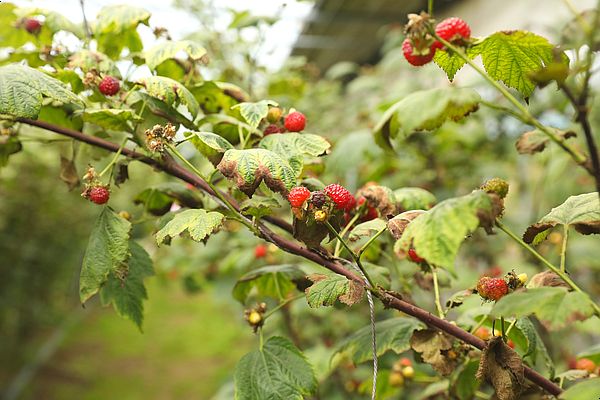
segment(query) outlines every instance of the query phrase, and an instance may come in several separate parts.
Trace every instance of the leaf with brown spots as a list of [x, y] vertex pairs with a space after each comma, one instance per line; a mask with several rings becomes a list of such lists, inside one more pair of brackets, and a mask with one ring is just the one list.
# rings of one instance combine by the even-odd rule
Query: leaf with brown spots
[[313, 308], [317, 308], [323, 306], [330, 306], [334, 305], [336, 300], [350, 306], [360, 301], [364, 293], [363, 287], [359, 284], [353, 281], [349, 280], [344, 276], [331, 274], [326, 275], [320, 274], [313, 274], [307, 277], [314, 283], [305, 290], [306, 295], [309, 306]]
[[[547, 135], [538, 129], [526, 132], [521, 135], [515, 144], [515, 146], [519, 154], [532, 154], [543, 151], [550, 140]], [[563, 139], [567, 139], [576, 136], [576, 133], [572, 131], [563, 131], [553, 128], [551, 128], [557, 136]]]
[[430, 329], [427, 329], [414, 332], [410, 341], [412, 349], [419, 353], [424, 361], [429, 364], [439, 373], [444, 376], [451, 374], [456, 368], [459, 359], [454, 349], [454, 341], [450, 336], [438, 331]]
[[524, 369], [522, 361], [518, 354], [508, 346], [504, 342], [501, 337], [492, 337], [488, 342], [482, 352], [479, 367], [476, 376], [479, 380], [486, 380], [491, 383], [495, 390], [498, 400], [514, 400], [518, 399], [525, 383], [524, 374]]

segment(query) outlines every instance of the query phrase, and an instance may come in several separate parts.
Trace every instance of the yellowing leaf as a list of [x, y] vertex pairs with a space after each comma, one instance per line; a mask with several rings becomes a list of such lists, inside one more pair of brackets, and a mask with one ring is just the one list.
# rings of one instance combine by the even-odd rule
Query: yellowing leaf
[[338, 298], [341, 302], [350, 306], [359, 301], [362, 297], [364, 290], [360, 284], [349, 280], [344, 276], [331, 274], [326, 275], [318, 274], [309, 275], [309, 278], [314, 283], [305, 290], [307, 301], [310, 307], [315, 308], [323, 306], [333, 306]]
[[186, 54], [191, 60], [196, 61], [202, 60], [207, 55], [207, 50], [191, 40], [183, 40], [181, 41], [167, 41], [156, 45], [144, 52], [144, 57], [149, 68], [153, 70], [166, 60], [176, 58], [177, 54], [182, 52]]
[[216, 166], [221, 160], [225, 152], [233, 147], [226, 139], [212, 132], [185, 132], [184, 135], [189, 138], [189, 139], [199, 152], [207, 158]]
[[138, 83], [145, 87], [146, 90], [149, 95], [162, 101], [171, 106], [175, 106], [177, 104], [185, 105], [194, 118], [199, 111], [198, 102], [187, 88], [175, 80], [166, 77], [158, 76], [150, 76], [152, 77], [143, 78], [138, 81]]

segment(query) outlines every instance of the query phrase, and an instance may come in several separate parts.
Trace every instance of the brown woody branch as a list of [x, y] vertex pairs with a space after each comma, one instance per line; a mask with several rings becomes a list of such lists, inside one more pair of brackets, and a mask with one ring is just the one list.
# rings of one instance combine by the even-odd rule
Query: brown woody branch
[[[418, 319], [428, 325], [436, 328], [480, 350], [486, 346], [486, 342], [447, 321], [437, 317], [425, 310], [386, 292], [378, 291], [374, 293], [386, 307], [395, 309]], [[305, 258], [364, 286], [363, 280], [356, 274], [348, 270], [333, 258], [302, 246], [296, 242], [285, 238], [275, 233], [259, 222], [258, 227], [264, 239], [274, 244], [286, 252]], [[206, 182], [174, 162], [174, 160], [167, 158], [161, 161], [126, 148], [122, 150], [122, 154], [132, 159], [140, 161], [197, 187], [213, 197], [215, 193]], [[18, 118], [19, 122], [44, 129], [67, 136], [82, 142], [114, 152], [118, 151], [120, 146], [109, 141], [77, 131], [40, 121], [23, 118]], [[561, 388], [535, 371], [525, 366], [524, 369], [525, 377], [551, 394], [556, 396], [563, 392]], [[262, 218], [265, 220], [291, 233], [292, 228], [290, 224], [277, 218]], [[239, 210], [237, 202], [225, 193], [221, 193], [235, 208]]]

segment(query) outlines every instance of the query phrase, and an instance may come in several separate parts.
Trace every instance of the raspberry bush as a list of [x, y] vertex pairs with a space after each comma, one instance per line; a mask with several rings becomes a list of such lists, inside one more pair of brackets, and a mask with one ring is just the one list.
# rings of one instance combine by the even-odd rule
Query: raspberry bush
[[[598, 397], [598, 288], [588, 276], [599, 277], [597, 235], [600, 231], [600, 165], [595, 139], [593, 70], [598, 20], [586, 12], [568, 24], [559, 47], [533, 32], [505, 30], [480, 39], [460, 17], [436, 21], [431, 11], [409, 16], [403, 32], [391, 31], [384, 62], [341, 89], [343, 79], [313, 81], [308, 70], [289, 65], [258, 91], [231, 69], [214, 67], [208, 60], [226, 53], [193, 40], [175, 41], [157, 27], [157, 44], [144, 49], [137, 28], [150, 23], [150, 13], [134, 6], [106, 6], [88, 28], [75, 25], [40, 8], [21, 9], [4, 2], [0, 6], [3, 21], [18, 34], [0, 36], [0, 47], [11, 56], [0, 61], [0, 165], [6, 165], [33, 140], [50, 153], [50, 139], [65, 138], [77, 152], [61, 157], [61, 180], [96, 206], [97, 215], [81, 265], [79, 300], [86, 305], [93, 297], [142, 328], [146, 290], [143, 282], [155, 273], [150, 253], [188, 241], [194, 243], [196, 273], [231, 286], [232, 297], [240, 303], [239, 317], [258, 338], [256, 348], [240, 359], [232, 378], [236, 399], [301, 398], [413, 398], [422, 393], [460, 399], [488, 398], [515, 399], [526, 395], [568, 398]], [[456, 81], [458, 70], [471, 67], [482, 80], [472, 85], [415, 86], [434, 73]], [[413, 74], [403, 85], [383, 85], [379, 94], [363, 82], [378, 76], [384, 83], [392, 75]], [[126, 188], [146, 184], [145, 175], [128, 173], [138, 167], [162, 181], [130, 197]], [[559, 107], [574, 123], [552, 126], [545, 110]], [[61, 48], [57, 33], [66, 31], [81, 40], [76, 50]], [[124, 63], [135, 70], [142, 62], [152, 73], [134, 80], [117, 66]], [[585, 340], [574, 346], [560, 336], [566, 325]], [[520, 132], [484, 133], [510, 119]], [[560, 90], [558, 101], [537, 95], [548, 86]], [[407, 68], [402, 56], [415, 67], [433, 62], [442, 70]], [[532, 186], [552, 188], [545, 196], [526, 191]], [[520, 212], [521, 203], [535, 203], [537, 213]], [[516, 154], [537, 156], [533, 159], [516, 159]], [[338, 106], [343, 118], [331, 117]], [[517, 148], [505, 141], [512, 134]]]

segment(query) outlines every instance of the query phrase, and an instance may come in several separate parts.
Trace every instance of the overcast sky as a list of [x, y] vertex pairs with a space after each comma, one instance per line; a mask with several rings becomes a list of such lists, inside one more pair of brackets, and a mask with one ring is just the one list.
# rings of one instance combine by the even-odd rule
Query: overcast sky
[[[263, 49], [259, 57], [261, 64], [267, 65], [272, 69], [277, 69], [286, 59], [302, 28], [302, 22], [312, 8], [312, 2], [292, 0], [215, 0], [219, 7], [227, 7], [239, 10], [250, 10], [253, 14], [263, 16], [274, 16], [284, 3], [287, 6], [283, 9], [280, 21], [273, 25], [265, 38]], [[194, 17], [187, 13], [173, 7], [170, 0], [146, 0], [142, 1], [106, 0], [85, 0], [86, 17], [92, 20], [103, 6], [118, 4], [127, 4], [141, 7], [151, 12], [152, 16], [150, 22], [151, 26], [162, 26], [168, 28], [172, 36], [176, 40], [198, 29]], [[59, 12], [74, 22], [82, 22], [82, 15], [79, 0], [7, 0], [19, 6], [32, 6], [44, 8]], [[155, 38], [149, 31], [141, 31], [142, 38], [146, 44]], [[224, 25], [229, 22], [224, 21]]]

